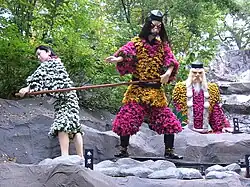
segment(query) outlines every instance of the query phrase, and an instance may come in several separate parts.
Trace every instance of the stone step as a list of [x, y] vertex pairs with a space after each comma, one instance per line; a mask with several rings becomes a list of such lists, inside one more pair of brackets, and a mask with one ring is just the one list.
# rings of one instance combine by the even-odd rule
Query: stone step
[[234, 94], [250, 94], [250, 81], [240, 82], [225, 82], [219, 81], [221, 82], [218, 82], [219, 87], [221, 92], [221, 94], [227, 95]]

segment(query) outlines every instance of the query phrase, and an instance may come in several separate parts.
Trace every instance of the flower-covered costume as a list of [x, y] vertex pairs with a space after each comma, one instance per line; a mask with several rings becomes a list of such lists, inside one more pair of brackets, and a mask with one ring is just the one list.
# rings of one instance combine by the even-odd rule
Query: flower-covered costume
[[[79, 111], [78, 98], [75, 90], [70, 92], [66, 92], [50, 93], [45, 95], [55, 98], [54, 106], [55, 112], [54, 117], [54, 121], [50, 128], [49, 135], [54, 137], [57, 136], [58, 132], [64, 132], [68, 133], [71, 139], [76, 133], [82, 133], [81, 126], [79, 122]], [[64, 66], [61, 62], [54, 58], [53, 59], [41, 63], [40, 65], [32, 75], [27, 78], [27, 83], [30, 87], [30, 92], [33, 92], [47, 90], [52, 90], [65, 88], [69, 88], [73, 86], [73, 83], [70, 78]]]
[[[167, 106], [167, 100], [164, 91], [160, 82], [154, 83], [132, 85], [129, 86], [123, 98], [123, 104], [113, 123], [113, 131], [119, 135], [124, 136], [136, 134], [144, 120], [145, 117], [148, 117], [148, 121], [151, 125], [151, 129], [155, 131], [159, 134], [171, 134], [180, 132], [182, 129], [180, 122]], [[160, 79], [160, 75], [164, 74], [169, 66], [175, 66], [170, 77], [170, 81], [174, 79], [178, 69], [179, 65], [171, 51], [171, 50], [167, 43], [163, 43], [156, 39], [152, 45], [151, 45], [145, 40], [136, 37], [118, 50], [115, 54], [115, 56], [122, 56], [124, 61], [117, 63], [117, 69], [121, 75], [132, 74], [132, 80], [147, 81], [158, 79]]]
[[[193, 94], [188, 94], [187, 88], [186, 86], [186, 82], [178, 82], [175, 87], [172, 95], [175, 107], [178, 111], [182, 111], [183, 114], [188, 116], [187, 122], [189, 123], [192, 122], [195, 129], [202, 129], [207, 124], [211, 128], [213, 132], [222, 132], [223, 127], [231, 127], [220, 105], [220, 94], [218, 86], [214, 83], [208, 83], [208, 88], [206, 92], [201, 89], [199, 93], [195, 93], [194, 89], [191, 88]], [[188, 104], [188, 100], [192, 100], [191, 104]], [[191, 110], [191, 112], [187, 111]]]

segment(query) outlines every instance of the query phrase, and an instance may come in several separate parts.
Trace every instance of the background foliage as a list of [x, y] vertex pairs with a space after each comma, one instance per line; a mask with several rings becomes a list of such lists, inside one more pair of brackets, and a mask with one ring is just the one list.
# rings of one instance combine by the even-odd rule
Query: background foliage
[[[212, 59], [221, 45], [228, 50], [233, 48], [246, 49], [249, 45], [249, 17], [250, 3], [246, 0], [237, 1], [233, 0], [102, 0], [20, 0], [0, 0], [0, 91], [0, 97], [11, 99], [18, 90], [25, 85], [25, 79], [38, 65], [34, 52], [36, 45], [47, 44], [54, 48], [58, 55], [62, 60], [76, 85], [77, 86], [92, 84], [114, 83], [129, 80], [130, 76], [120, 77], [114, 66], [104, 62], [105, 57], [109, 56], [133, 37], [138, 34], [148, 13], [153, 7], [166, 13], [164, 21], [174, 54], [181, 64], [177, 81], [185, 79], [187, 74], [186, 66], [198, 58], [207, 63]], [[119, 107], [126, 87], [117, 87], [115, 88], [96, 89], [79, 92], [82, 105], [86, 107], [98, 107], [116, 111]], [[171, 93], [172, 85], [166, 87], [167, 93]]]

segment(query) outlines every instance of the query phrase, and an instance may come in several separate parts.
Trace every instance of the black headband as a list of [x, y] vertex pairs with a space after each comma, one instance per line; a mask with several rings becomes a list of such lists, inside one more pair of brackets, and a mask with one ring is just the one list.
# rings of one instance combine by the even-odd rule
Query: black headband
[[203, 63], [200, 61], [196, 61], [191, 64], [191, 68], [203, 68]]
[[191, 68], [203, 68], [203, 64], [191, 64]]

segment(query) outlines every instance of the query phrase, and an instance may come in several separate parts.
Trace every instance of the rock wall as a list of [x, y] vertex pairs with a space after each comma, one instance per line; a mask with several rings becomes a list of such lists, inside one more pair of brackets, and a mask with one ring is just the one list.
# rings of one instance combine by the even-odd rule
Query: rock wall
[[221, 53], [217, 54], [214, 60], [210, 63], [209, 67], [208, 78], [211, 82], [215, 82], [219, 85], [221, 93], [222, 99], [222, 105], [230, 121], [231, 125], [233, 125], [233, 118], [238, 118], [240, 123], [240, 130], [249, 133], [250, 131], [250, 71], [250, 50], [239, 50], [235, 51], [230, 51], [225, 53]]
[[218, 81], [231, 81], [229, 82], [240, 80], [238, 79], [245, 80], [250, 80], [249, 73], [245, 73], [250, 69], [250, 50], [236, 50], [234, 51], [229, 51], [225, 53], [218, 53], [215, 58], [210, 64], [209, 69], [210, 78], [213, 82], [213, 80]]
[[[54, 158], [60, 156], [60, 149], [57, 138], [49, 139], [47, 134], [53, 119], [53, 109], [42, 100], [36, 99], [25, 99], [17, 101], [0, 100], [0, 155], [8, 155], [3, 158], [0, 157], [0, 161], [6, 159], [10, 158], [10, 160], [15, 159], [17, 163], [26, 164], [35, 164], [46, 158]], [[250, 145], [250, 134], [209, 134], [205, 135], [185, 130], [176, 136], [175, 147], [176, 152], [184, 156], [186, 160], [198, 162], [229, 163], [228, 164], [235, 162], [244, 157], [244, 155], [249, 153]], [[80, 115], [82, 125], [85, 132], [84, 139], [84, 148], [94, 149], [94, 162], [97, 163], [103, 160], [110, 159], [118, 151], [119, 141], [119, 137], [106, 127], [112, 124], [113, 115], [96, 111], [89, 111], [81, 110]], [[164, 146], [163, 135], [158, 135], [154, 132], [150, 130], [145, 123], [141, 128], [140, 132], [130, 138], [129, 154], [137, 156], [154, 156], [161, 157], [164, 153]], [[75, 150], [72, 143], [70, 153], [75, 155]]]

